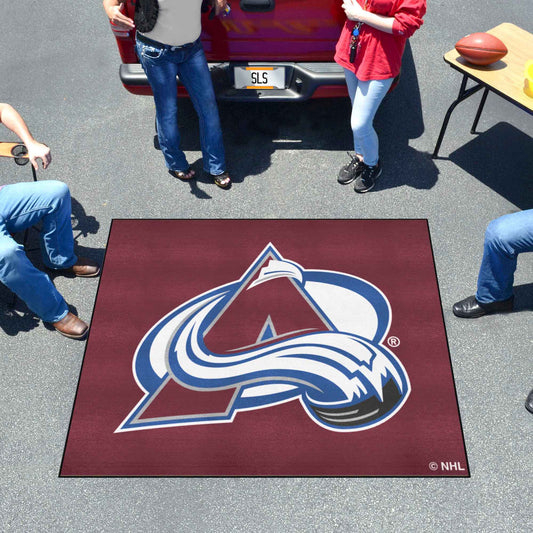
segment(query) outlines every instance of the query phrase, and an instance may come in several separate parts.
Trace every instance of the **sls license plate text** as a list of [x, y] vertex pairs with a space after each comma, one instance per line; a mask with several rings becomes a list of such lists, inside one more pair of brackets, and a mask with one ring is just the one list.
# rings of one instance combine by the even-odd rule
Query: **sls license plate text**
[[235, 83], [235, 89], [285, 89], [285, 67], [253, 67], [234, 67]]

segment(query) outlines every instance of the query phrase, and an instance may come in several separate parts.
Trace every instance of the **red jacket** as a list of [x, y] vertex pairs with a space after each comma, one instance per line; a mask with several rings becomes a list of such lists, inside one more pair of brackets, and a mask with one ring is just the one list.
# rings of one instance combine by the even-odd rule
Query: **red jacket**
[[[364, 24], [361, 25], [357, 52], [354, 63], [350, 63], [349, 58], [351, 34], [356, 22], [347, 20], [342, 31], [336, 47], [335, 61], [342, 66], [354, 72], [359, 80], [363, 81], [385, 79], [397, 76], [400, 71], [402, 57], [406, 41], [423, 23], [422, 18], [426, 11], [426, 0], [367, 0], [367, 11], [388, 17], [395, 17], [392, 35]], [[366, 0], [356, 0], [363, 7]]]

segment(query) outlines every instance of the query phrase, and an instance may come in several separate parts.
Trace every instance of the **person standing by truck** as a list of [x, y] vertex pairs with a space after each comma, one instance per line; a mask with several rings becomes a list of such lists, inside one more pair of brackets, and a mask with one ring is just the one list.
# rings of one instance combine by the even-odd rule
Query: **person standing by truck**
[[337, 178], [339, 183], [346, 184], [355, 181], [354, 190], [360, 194], [372, 189], [382, 172], [382, 165], [379, 159], [379, 144], [377, 135], [373, 127], [373, 121], [378, 108], [393, 82], [400, 72], [401, 62], [406, 41], [423, 23], [422, 19], [426, 11], [426, 0], [344, 0], [342, 6], [347, 18], [336, 47], [335, 61], [344, 68], [348, 90], [352, 104], [351, 123], [353, 134], [355, 155], [349, 163], [341, 168]]
[[[199, 117], [200, 137], [204, 169], [218, 187], [227, 188], [232, 184], [226, 169], [225, 155], [218, 110], [209, 70], [200, 39], [202, 0], [137, 0], [134, 20], [124, 15], [120, 8], [124, 0], [103, 0], [104, 10], [113, 24], [128, 30], [136, 28], [136, 51], [151, 87], [154, 96], [159, 144], [163, 153], [167, 167], [172, 175], [182, 180], [189, 180], [195, 177], [180, 146], [180, 137], [177, 120], [177, 75], [186, 88]], [[216, 15], [225, 12], [227, 0], [211, 0]]]

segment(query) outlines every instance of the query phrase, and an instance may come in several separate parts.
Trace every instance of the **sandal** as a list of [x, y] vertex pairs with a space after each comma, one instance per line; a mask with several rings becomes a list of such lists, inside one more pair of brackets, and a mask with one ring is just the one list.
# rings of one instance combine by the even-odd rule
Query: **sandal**
[[223, 172], [223, 173], [219, 175], [215, 175], [211, 174], [210, 175], [215, 184], [219, 187], [223, 189], [228, 189], [231, 185], [231, 179], [228, 173], [227, 172]]
[[169, 170], [169, 173], [173, 176], [183, 181], [188, 181], [194, 178], [195, 174], [195, 171], [190, 167], [188, 167], [188, 169], [184, 171]]

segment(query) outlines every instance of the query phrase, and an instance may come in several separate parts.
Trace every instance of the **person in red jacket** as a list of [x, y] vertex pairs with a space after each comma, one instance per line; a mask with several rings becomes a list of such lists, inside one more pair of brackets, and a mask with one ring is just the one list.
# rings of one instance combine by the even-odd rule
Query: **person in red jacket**
[[381, 102], [391, 86], [395, 77], [399, 75], [402, 57], [406, 41], [423, 23], [422, 18], [426, 11], [426, 0], [345, 0], [342, 6], [347, 18], [336, 47], [335, 62], [344, 67], [348, 90], [352, 103], [351, 125], [353, 133], [355, 155], [349, 163], [340, 169], [337, 180], [343, 185], [355, 181], [354, 190], [359, 193], [367, 192], [373, 188], [377, 179], [382, 174], [382, 167], [379, 158], [379, 147], [378, 138], [373, 126], [374, 117]]

